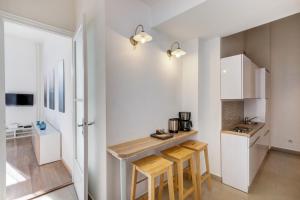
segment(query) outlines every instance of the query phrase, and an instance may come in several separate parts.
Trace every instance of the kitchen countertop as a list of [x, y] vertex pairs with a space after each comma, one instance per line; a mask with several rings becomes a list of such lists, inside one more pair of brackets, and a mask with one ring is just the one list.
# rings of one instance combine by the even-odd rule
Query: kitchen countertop
[[[259, 130], [265, 126], [265, 123], [259, 122], [256, 123], [258, 124], [251, 124], [251, 125], [240, 123], [241, 124], [237, 124], [228, 129], [222, 130], [222, 134], [230, 134], [242, 136], [251, 137]], [[242, 127], [249, 128], [253, 129], [251, 131], [247, 133], [243, 133], [231, 131], [231, 130], [236, 127]]]
[[107, 147], [107, 151], [115, 157], [119, 159], [126, 159], [135, 155], [146, 151], [155, 149], [167, 144], [174, 142], [176, 142], [187, 138], [198, 133], [199, 132], [195, 130], [191, 130], [191, 131], [184, 132], [180, 132], [173, 137], [169, 139], [163, 140], [157, 139], [149, 136], [147, 137], [134, 140], [115, 145]]

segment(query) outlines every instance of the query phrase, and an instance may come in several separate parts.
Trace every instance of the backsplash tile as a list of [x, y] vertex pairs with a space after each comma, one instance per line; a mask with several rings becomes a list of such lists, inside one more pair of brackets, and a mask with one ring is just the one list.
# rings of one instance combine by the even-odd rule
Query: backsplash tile
[[229, 128], [242, 121], [244, 116], [244, 102], [242, 101], [223, 101], [222, 104], [222, 129], [226, 129]]

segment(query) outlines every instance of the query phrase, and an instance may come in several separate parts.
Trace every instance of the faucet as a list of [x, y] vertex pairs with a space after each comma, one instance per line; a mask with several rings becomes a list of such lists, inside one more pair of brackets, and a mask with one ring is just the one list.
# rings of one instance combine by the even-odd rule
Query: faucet
[[255, 119], [258, 117], [251, 117], [253, 118], [245, 117], [244, 120], [244, 124], [250, 124], [253, 122], [251, 121]]

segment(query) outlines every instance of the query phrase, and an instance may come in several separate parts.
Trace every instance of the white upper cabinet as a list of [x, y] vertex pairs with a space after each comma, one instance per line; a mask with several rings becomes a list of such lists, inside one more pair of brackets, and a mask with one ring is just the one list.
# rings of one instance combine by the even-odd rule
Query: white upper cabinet
[[270, 99], [270, 72], [265, 68], [259, 68], [256, 75], [258, 77], [256, 78], [257, 86], [256, 85], [257, 94], [258, 98], [266, 99]]
[[233, 56], [224, 58], [221, 59], [221, 99], [246, 99], [257, 98], [256, 86], [256, 71], [258, 68], [250, 59], [243, 54]]
[[221, 59], [221, 98], [224, 99], [242, 99], [243, 95], [242, 94], [242, 77], [241, 79], [242, 71], [242, 55], [238, 55], [234, 56]]

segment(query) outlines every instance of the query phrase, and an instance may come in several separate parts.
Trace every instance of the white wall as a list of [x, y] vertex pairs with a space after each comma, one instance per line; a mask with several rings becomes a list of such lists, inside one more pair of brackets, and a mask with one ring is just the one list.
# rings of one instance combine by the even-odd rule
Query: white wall
[[211, 173], [218, 176], [221, 176], [221, 165], [220, 144], [221, 116], [220, 84], [220, 38], [213, 38], [215, 39], [203, 40], [199, 40], [199, 64], [198, 75], [199, 80], [198, 84], [199, 90], [198, 96], [199, 120], [198, 124], [199, 130], [199, 134], [197, 138], [204, 141], [208, 143], [210, 165]]
[[5, 88], [6, 93], [23, 93], [34, 94], [34, 106], [6, 106], [6, 124], [8, 125], [13, 123], [28, 124], [35, 122], [37, 118], [37, 103], [38, 99], [37, 94], [37, 53], [38, 49], [37, 47], [37, 43], [23, 38], [6, 35], [5, 38]]
[[[107, 33], [107, 44], [106, 48], [107, 52], [107, 100], [108, 144], [114, 144], [148, 135], [157, 128], [167, 128], [168, 118], [176, 116], [181, 106], [181, 68], [178, 60], [168, 57], [165, 50], [169, 47], [171, 43], [154, 31], [149, 30], [149, 8], [139, 1], [120, 1], [113, 0], [107, 3], [107, 22], [108, 26]], [[153, 42], [141, 45], [134, 49], [129, 42], [129, 38], [133, 33], [137, 24], [144, 24], [146, 30], [152, 34], [154, 38]]]
[[0, 0], [0, 10], [2, 10], [18, 16], [24, 17], [43, 23], [68, 30], [73, 31], [75, 27], [75, 0], [55, 0], [47, 1], [25, 0], [20, 1], [18, 0]]
[[[182, 58], [182, 110], [192, 111], [192, 119], [194, 124], [194, 128], [200, 131], [198, 135], [193, 137], [196, 139], [208, 143], [211, 173], [218, 176], [221, 176], [221, 166], [220, 143], [221, 119], [220, 81], [220, 38], [216, 38], [212, 39], [196, 39], [185, 42], [182, 44], [182, 48], [187, 51], [187, 55]], [[202, 166], [205, 170], [205, 164], [203, 156], [202, 159]]]
[[300, 114], [299, 110], [300, 94], [300, 51], [300, 14], [299, 14], [271, 23], [271, 97], [272, 101], [271, 108], [271, 119], [272, 141], [272, 146], [296, 151], [300, 151], [300, 136], [299, 132], [300, 128]]
[[198, 115], [198, 91], [198, 71], [199, 65], [198, 61], [199, 53], [199, 43], [198, 39], [194, 39], [192, 40], [184, 42], [181, 46], [187, 53], [187, 54], [181, 58], [182, 64], [182, 95], [181, 93], [182, 101], [182, 109], [180, 110], [184, 111], [191, 112], [192, 116], [193, 128], [197, 131], [199, 127], [198, 122], [199, 122]]
[[[174, 58], [169, 59], [166, 53], [166, 49], [170, 47], [171, 43], [168, 39], [153, 30], [149, 29], [151, 20], [150, 15], [150, 8], [138, 0], [126, 0], [122, 1], [114, 0], [106, 1], [107, 22], [106, 57], [107, 74], [106, 72], [107, 86], [107, 140], [109, 145], [147, 136], [158, 128], [163, 128], [167, 129], [168, 119], [177, 116], [181, 108], [181, 70], [180, 61]], [[120, 199], [119, 188], [119, 162], [109, 154], [108, 165], [108, 199]], [[138, 24], [143, 24], [146, 32], [150, 33], [154, 39], [152, 42], [140, 45], [135, 49], [131, 46], [129, 39]], [[138, 193], [145, 190], [145, 186], [140, 186]], [[128, 185], [130, 185], [130, 173], [128, 173]]]
[[[48, 96], [48, 107], [46, 108], [43, 107], [44, 114], [43, 115], [45, 120], [52, 124], [55, 128], [61, 132], [62, 138], [62, 158], [64, 162], [71, 171], [73, 167], [73, 133], [74, 135], [73, 126], [73, 93], [72, 70], [72, 39], [53, 35], [52, 37], [44, 41], [41, 50], [41, 63], [43, 68], [43, 72], [41, 73], [42, 81], [46, 74], [49, 78], [54, 68], [56, 69], [55, 80], [56, 78], [55, 89], [55, 110], [49, 109], [49, 93]], [[57, 69], [58, 63], [62, 60], [64, 60], [65, 72], [65, 113], [58, 112], [58, 78]], [[44, 86], [43, 81], [39, 84], [43, 88]], [[43, 95], [41, 95], [42, 101], [43, 103]], [[49, 87], [49, 81], [48, 83], [48, 89]]]

